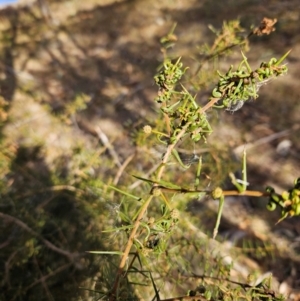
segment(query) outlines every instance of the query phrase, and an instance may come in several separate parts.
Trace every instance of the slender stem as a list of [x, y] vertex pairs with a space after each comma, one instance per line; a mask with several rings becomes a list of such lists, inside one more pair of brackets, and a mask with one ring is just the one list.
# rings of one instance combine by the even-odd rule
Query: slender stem
[[[161, 178], [165, 169], [166, 164], [173, 150], [177, 143], [186, 132], [187, 128], [191, 125], [192, 122], [187, 122], [182, 128], [181, 130], [176, 137], [175, 141], [171, 144], [169, 144], [166, 152], [163, 158], [162, 163], [159, 170], [157, 174], [157, 181], [160, 181]], [[199, 108], [198, 111], [201, 114], [203, 114], [217, 102], [221, 99], [219, 98], [214, 98], [212, 97], [208, 103], [202, 108]]]
[[[158, 183], [160, 181], [165, 169], [165, 168], [170, 156], [171, 156], [173, 150], [177, 143], [180, 139], [185, 133], [187, 128], [188, 128], [191, 123], [192, 122], [189, 122], [185, 124], [185, 125], [181, 130], [176, 137], [176, 140], [171, 144], [169, 144], [163, 158], [162, 163], [159, 168], [156, 179]], [[154, 186], [157, 186], [157, 184], [154, 184]]]
[[112, 301], [116, 300], [116, 292], [118, 288], [121, 276], [122, 276], [126, 262], [133, 244], [134, 238], [139, 227], [144, 214], [146, 211], [153, 197], [151, 194], [142, 206], [141, 210], [136, 220], [132, 229], [126, 246], [122, 256], [121, 261], [119, 265], [116, 277], [111, 291], [110, 298], [109, 300]]
[[214, 240], [218, 232], [218, 230], [220, 223], [221, 218], [224, 204], [224, 195], [222, 195], [219, 200], [219, 207], [218, 212], [217, 219], [213, 233], [213, 238]]
[[[252, 191], [248, 190], [244, 191], [232, 190], [226, 190], [228, 191], [223, 191], [223, 195], [226, 196], [243, 196], [262, 197], [270, 197], [271, 194], [269, 192], [261, 191]], [[213, 191], [207, 190], [191, 190], [183, 188], [177, 188], [179, 189], [173, 188], [169, 188], [162, 185], [157, 185], [156, 187], [164, 191], [172, 193], [204, 193], [209, 194]]]
[[246, 154], [246, 150], [244, 147], [243, 160], [243, 165], [242, 169], [243, 177], [243, 191], [246, 191], [247, 187], [247, 169]]
[[205, 113], [208, 109], [215, 105], [215, 103], [216, 103], [222, 98], [215, 98], [211, 97], [209, 102], [202, 108], [199, 108], [199, 112], [201, 113]]
[[244, 191], [240, 192], [235, 190], [230, 190], [226, 191], [223, 191], [223, 195], [226, 196], [245, 196], [262, 197], [266, 197], [270, 196], [270, 193], [266, 192], [256, 191]]
[[[131, 249], [133, 244], [134, 238], [140, 225], [140, 223], [153, 197], [151, 194], [142, 206], [134, 224], [129, 237], [118, 268], [116, 277], [111, 291], [109, 301], [115, 301], [117, 296], [116, 295], [119, 285], [120, 279], [123, 274], [126, 263]], [[158, 182], [160, 181], [164, 172], [167, 163], [171, 155], [174, 148], [178, 142], [184, 135], [186, 131], [192, 122], [187, 122], [182, 128], [176, 137], [173, 143], [168, 145], [166, 152], [160, 165], [158, 169], [156, 180]], [[210, 100], [204, 107], [199, 109], [200, 114], [202, 114], [214, 105], [220, 98], [210, 98]], [[155, 182], [152, 187], [158, 187], [159, 185]]]
[[193, 188], [197, 189], [200, 182], [201, 171], [202, 165], [202, 155], [199, 159], [198, 163], [197, 174], [196, 172], [195, 187]]
[[229, 45], [218, 51], [206, 56], [202, 61], [202, 62], [199, 66], [194, 74], [195, 77], [200, 71], [205, 62], [209, 61], [209, 60], [214, 58], [218, 56], [220, 56], [226, 51], [237, 46], [241, 46], [246, 43], [246, 41], [251, 35], [250, 33], [244, 40], [238, 43]]

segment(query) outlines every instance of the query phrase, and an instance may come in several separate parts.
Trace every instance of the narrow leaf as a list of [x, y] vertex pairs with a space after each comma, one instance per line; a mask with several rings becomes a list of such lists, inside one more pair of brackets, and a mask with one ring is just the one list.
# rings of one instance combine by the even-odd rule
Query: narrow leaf
[[86, 251], [86, 253], [96, 254], [100, 254], [115, 255], [122, 255], [125, 253], [118, 251]]
[[108, 187], [122, 194], [132, 198], [136, 200], [140, 200], [140, 197], [135, 196], [127, 192], [117, 188], [111, 185], [108, 185]]

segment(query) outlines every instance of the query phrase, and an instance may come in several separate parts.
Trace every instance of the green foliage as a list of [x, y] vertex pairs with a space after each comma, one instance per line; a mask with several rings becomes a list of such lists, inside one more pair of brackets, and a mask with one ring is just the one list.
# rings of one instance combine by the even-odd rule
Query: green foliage
[[195, 289], [188, 292], [188, 296], [203, 296], [205, 300], [255, 300], [253, 299], [262, 300], [270, 300], [277, 301], [284, 300], [284, 297], [281, 295], [277, 295], [271, 288], [271, 284], [272, 276], [270, 275], [257, 284], [242, 283], [236, 281], [232, 281], [225, 277], [221, 278], [205, 276], [196, 276], [202, 280], [199, 285]]
[[154, 77], [156, 83], [159, 87], [159, 95], [156, 99], [156, 102], [161, 103], [161, 110], [167, 118], [170, 124], [171, 132], [166, 135], [171, 137], [170, 142], [176, 141], [176, 137], [181, 130], [185, 127], [185, 132], [183, 136], [190, 135], [192, 141], [197, 142], [202, 138], [205, 139], [206, 135], [211, 132], [211, 128], [206, 116], [202, 113], [193, 96], [181, 85], [181, 91], [175, 91], [176, 85], [186, 70], [182, 68], [182, 64], [179, 59], [173, 64], [171, 61], [167, 60], [162, 71]]
[[[155, 161], [155, 167], [145, 174], [144, 169], [136, 168], [131, 179], [139, 181], [131, 185], [126, 182], [119, 186], [117, 175], [113, 182], [109, 171], [110, 161], [104, 166], [99, 156], [108, 149], [104, 148], [92, 153], [81, 144], [72, 150], [72, 165], [67, 155], [58, 158], [51, 171], [43, 160], [41, 146], [12, 148], [1, 147], [1, 213], [1, 241], [8, 246], [1, 254], [1, 260], [4, 267], [0, 272], [2, 297], [8, 300], [54, 300], [54, 296], [59, 296], [60, 284], [64, 284], [67, 297], [71, 299], [74, 284], [81, 283], [83, 289], [94, 295], [96, 299], [123, 300], [154, 299], [161, 300], [161, 293], [167, 280], [177, 289], [163, 292], [168, 298], [178, 294], [184, 294], [178, 298], [197, 296], [202, 300], [269, 300], [275, 301], [283, 299], [270, 289], [270, 279], [265, 279], [259, 284], [240, 283], [230, 280], [232, 266], [223, 260], [222, 254], [218, 254], [211, 248], [209, 239], [204, 234], [194, 239], [188, 235], [192, 225], [183, 218], [184, 210], [189, 199], [203, 197], [220, 203], [212, 238], [217, 236], [226, 196], [248, 195], [268, 197], [269, 201], [267, 208], [273, 211], [278, 205], [282, 210], [282, 218], [300, 214], [300, 182], [298, 178], [291, 189], [279, 195], [272, 187], [264, 191], [247, 191], [246, 157], [244, 157], [242, 170], [244, 175], [242, 185], [232, 176], [232, 182], [236, 189], [230, 192], [219, 187], [218, 176], [204, 182], [201, 178], [210, 168], [202, 157], [193, 154], [189, 156], [179, 151], [180, 142], [186, 145], [204, 145], [213, 131], [207, 110], [212, 109], [238, 110], [248, 99], [256, 99], [261, 86], [287, 72], [287, 67], [282, 63], [289, 51], [278, 60], [273, 57], [268, 63], [262, 62], [259, 68], [252, 70], [243, 51], [240, 63], [236, 70], [233, 66], [224, 74], [218, 73], [218, 82], [204, 106], [199, 105], [194, 94], [189, 91], [187, 81], [189, 69], [183, 65], [181, 58], [174, 60], [167, 55], [167, 51], [177, 39], [174, 33], [175, 26], [168, 35], [161, 40], [165, 57], [162, 67], [154, 78], [159, 91], [155, 101], [159, 108], [157, 120], [152, 120], [136, 134], [137, 145], [152, 146], [153, 140], [165, 149], [163, 156]], [[201, 64], [217, 59], [222, 55], [228, 55], [235, 46], [243, 46], [246, 52], [249, 35], [243, 36], [243, 30], [238, 21], [224, 22], [221, 31], [210, 27], [217, 37], [212, 46], [204, 46], [199, 54], [203, 55]], [[90, 98], [83, 94], [78, 94], [66, 107], [60, 118], [68, 123], [80, 111], [86, 109]], [[0, 102], [0, 123], [6, 120], [6, 103]], [[202, 78], [195, 79], [190, 75], [193, 87], [203, 87]], [[202, 275], [193, 273], [194, 266], [201, 271]], [[222, 160], [223, 153], [217, 152], [217, 160]], [[86, 276], [92, 279], [84, 285], [83, 280]], [[98, 169], [98, 173], [90, 170], [92, 165]], [[213, 188], [208, 189], [206, 184], [211, 181]], [[46, 297], [41, 297], [43, 290], [47, 291]], [[223, 178], [228, 174], [221, 170]], [[195, 74], [201, 76], [200, 68]], [[125, 163], [119, 170], [125, 169]]]
[[230, 21], [223, 21], [223, 25], [221, 30], [215, 28], [211, 25], [209, 25], [210, 30], [215, 33], [216, 37], [214, 43], [211, 47], [206, 47], [208, 51], [207, 52], [211, 54], [214, 53], [223, 53], [230, 54], [229, 50], [231, 49], [233, 45], [238, 45], [244, 47], [247, 52], [248, 48], [248, 40], [244, 38], [243, 33], [244, 35], [245, 29], [241, 27], [239, 20], [232, 20]]
[[[101, 182], [81, 179], [80, 184], [71, 185], [69, 184], [74, 177], [74, 170], [69, 170], [70, 174], [66, 181], [66, 174], [58, 176], [59, 167], [52, 173], [46, 166], [41, 155], [41, 147], [38, 146], [34, 148], [21, 147], [17, 150], [11, 149], [2, 150], [1, 155], [6, 158], [4, 162], [10, 165], [10, 170], [3, 179], [1, 190], [0, 206], [1, 228], [1, 240], [4, 244], [1, 253], [1, 261], [4, 268], [0, 271], [1, 284], [0, 300], [49, 300], [49, 296], [54, 299], [61, 295], [61, 283], [64, 284], [64, 298], [72, 298], [74, 291], [73, 281], [83, 282], [87, 274], [95, 274], [95, 259], [99, 265], [102, 261], [92, 257], [87, 258], [85, 253], [86, 249], [106, 248], [98, 235], [102, 229], [97, 220], [102, 218], [107, 210], [99, 192]], [[47, 281], [47, 287], [50, 295], [44, 294], [43, 281]], [[3, 168], [1, 172], [7, 172]]]
[[[156, 288], [162, 283], [151, 276], [155, 273], [166, 276], [169, 281], [173, 281], [167, 275], [173, 272], [171, 261], [173, 253], [169, 246], [171, 240], [178, 236], [177, 232], [183, 225], [180, 212], [175, 206], [185, 202], [189, 195], [205, 195], [210, 198], [219, 201], [219, 208], [213, 235], [214, 239], [217, 235], [226, 196], [244, 195], [269, 197], [269, 203], [283, 205], [274, 192], [269, 190], [265, 192], [247, 190], [246, 152], [244, 156], [242, 171], [244, 176], [242, 183], [237, 181], [232, 174], [232, 182], [237, 190], [227, 191], [215, 185], [216, 189], [198, 189], [202, 165], [202, 159], [198, 157], [185, 164], [177, 149], [179, 142], [184, 141], [191, 143], [206, 143], [209, 134], [213, 131], [208, 119], [207, 110], [212, 108], [234, 111], [242, 107], [244, 102], [258, 97], [257, 92], [261, 86], [287, 72], [287, 66], [282, 64], [289, 51], [278, 60], [273, 58], [267, 63], [261, 63], [260, 67], [253, 71], [249, 65], [246, 57], [242, 52], [242, 59], [236, 71], [232, 65], [225, 75], [218, 72], [219, 80], [206, 104], [202, 107], [197, 103], [195, 98], [182, 83], [182, 78], [189, 70], [182, 65], [181, 58], [172, 61], [167, 55], [162, 68], [154, 78], [158, 88], [158, 96], [154, 99], [160, 108], [159, 120], [163, 121], [156, 128], [149, 125], [143, 126], [143, 132], [146, 137], [156, 136], [158, 143], [166, 147], [160, 163], [149, 178], [135, 175], [134, 177], [141, 181], [144, 188], [134, 193], [112, 186], [108, 187], [122, 196], [122, 204], [119, 215], [121, 220], [120, 225], [113, 228], [108, 231], [117, 235], [121, 232], [125, 232], [127, 237], [125, 247], [121, 247], [122, 254], [115, 278], [108, 292], [100, 295], [112, 301], [119, 300], [124, 300], [123, 289], [129, 282], [135, 287], [148, 285], [153, 287], [154, 299], [161, 300], [160, 291]], [[280, 296], [270, 289], [270, 279], [265, 279], [259, 284], [240, 283], [230, 280], [231, 266], [223, 263], [221, 256], [206, 253], [203, 275], [197, 277], [202, 280], [196, 288], [188, 291], [188, 296], [200, 296], [204, 300], [235, 300], [239, 299], [252, 300], [283, 300]], [[230, 41], [222, 40], [223, 34], [217, 32], [216, 44], [211, 48], [211, 53], [205, 60], [219, 56], [235, 46], [247, 44], [247, 38], [235, 38], [235, 34], [242, 31], [237, 22], [224, 23], [223, 32], [232, 32]], [[186, 188], [191, 184], [186, 182], [186, 187], [176, 183], [176, 173], [172, 175], [171, 158], [175, 158], [186, 173], [194, 162], [198, 162], [198, 166], [195, 172], [195, 189]], [[286, 212], [297, 214], [297, 208], [293, 205], [299, 202], [299, 181], [296, 181], [294, 189], [285, 194]], [[186, 277], [189, 281], [195, 277], [189, 264], [185, 260], [185, 256], [196, 251], [183, 252], [183, 247], [176, 258], [180, 263], [180, 269], [185, 271]], [[168, 36], [161, 40], [166, 48], [162, 51], [166, 54], [171, 42], [175, 41], [173, 28]], [[164, 266], [158, 266], [152, 262], [162, 260]], [[196, 244], [190, 243], [191, 249], [195, 248]], [[144, 300], [146, 294], [140, 294]], [[180, 247], [185, 244], [181, 240]], [[216, 261], [211, 263], [208, 258]], [[175, 248], [179, 247], [175, 242]], [[151, 281], [149, 285], [149, 276]]]
[[290, 51], [277, 61], [277, 59], [273, 58], [267, 63], [263, 62], [258, 69], [252, 71], [244, 54], [242, 52], [243, 60], [236, 71], [232, 71], [233, 65], [224, 76], [219, 71], [218, 73], [220, 78], [217, 87], [212, 92], [212, 97], [221, 98], [223, 107], [230, 111], [235, 111], [241, 108], [245, 101], [258, 98], [258, 94], [257, 93], [260, 87], [272, 79], [287, 73], [287, 65], [280, 65], [290, 52]]
[[274, 211], [275, 210], [277, 206], [279, 206], [281, 210], [281, 214], [282, 218], [277, 222], [283, 221], [282, 220], [289, 216], [299, 216], [300, 214], [300, 178], [297, 178], [294, 182], [294, 184], [292, 188], [287, 191], [284, 191], [280, 194], [276, 193], [274, 188], [271, 187], [267, 187], [266, 190], [269, 196], [269, 200], [267, 205], [267, 209], [270, 211]]

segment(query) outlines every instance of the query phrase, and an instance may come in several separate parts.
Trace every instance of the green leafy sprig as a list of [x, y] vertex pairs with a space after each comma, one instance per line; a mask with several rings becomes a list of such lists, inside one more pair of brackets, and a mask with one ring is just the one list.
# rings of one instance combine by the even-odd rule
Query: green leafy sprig
[[279, 222], [286, 218], [290, 216], [299, 216], [300, 214], [300, 178], [297, 178], [294, 182], [294, 186], [290, 189], [287, 191], [285, 191], [280, 194], [276, 193], [274, 188], [269, 186], [265, 190], [270, 194], [269, 201], [267, 205], [267, 209], [271, 211], [275, 210], [278, 205], [281, 209], [281, 219], [277, 222]]
[[235, 111], [243, 106], [243, 104], [250, 99], [258, 99], [258, 91], [261, 86], [273, 79], [286, 73], [288, 68], [285, 64], [281, 65], [281, 64], [291, 51], [291, 49], [278, 60], [272, 57], [268, 63], [265, 62], [261, 63], [260, 67], [253, 71], [247, 61], [246, 56], [242, 53], [243, 59], [236, 71], [233, 71], [233, 66], [231, 66], [225, 75], [218, 72], [219, 78], [219, 82], [212, 92], [212, 97], [219, 97], [222, 103], [220, 107], [225, 108], [230, 111]]

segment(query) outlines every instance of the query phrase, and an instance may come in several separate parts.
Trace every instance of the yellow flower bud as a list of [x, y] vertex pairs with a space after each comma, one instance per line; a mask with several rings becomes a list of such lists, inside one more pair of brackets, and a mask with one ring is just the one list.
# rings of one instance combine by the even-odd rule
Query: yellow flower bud
[[219, 199], [223, 194], [223, 190], [219, 187], [215, 188], [212, 192], [211, 195], [213, 199]]
[[150, 135], [152, 131], [152, 127], [149, 125], [145, 125], [143, 128], [144, 133], [149, 135], [149, 133]]

